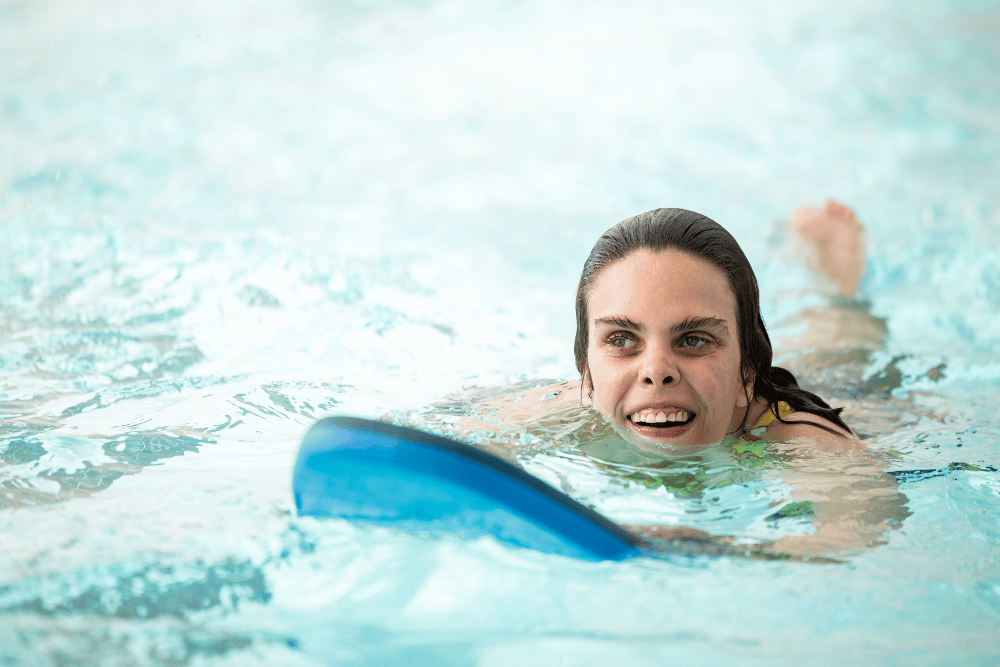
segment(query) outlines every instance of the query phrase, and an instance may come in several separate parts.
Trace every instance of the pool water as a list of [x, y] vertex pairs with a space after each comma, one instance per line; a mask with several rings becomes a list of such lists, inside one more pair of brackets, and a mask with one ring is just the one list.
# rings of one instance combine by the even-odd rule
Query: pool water
[[[0, 663], [21, 665], [479, 665], [826, 664], [993, 665], [1000, 659], [1000, 424], [1000, 86], [1000, 14], [992, 2], [719, 3], [462, 3], [178, 2], [155, 5], [3, 0], [0, 14]], [[796, 314], [830, 304], [781, 224], [794, 207], [833, 196], [855, 208], [869, 233], [869, 270], [862, 290], [887, 332], [877, 348], [838, 354], [809, 350], [779, 353], [780, 360], [839, 406], [896, 480], [906, 503], [882, 544], [818, 563], [705, 556], [595, 564], [506, 547], [488, 539], [466, 541], [294, 516], [289, 481], [298, 443], [314, 419], [332, 414], [395, 418], [446, 429], [439, 407], [483, 388], [574, 379], [572, 299], [582, 262], [598, 234], [619, 219], [659, 206], [689, 207], [720, 221], [736, 235], [758, 271], [766, 320], [776, 341], [802, 334]], [[505, 434], [502, 441], [524, 467], [619, 521], [689, 526], [751, 542], [811, 532], [810, 522], [789, 509], [789, 489], [767, 468], [730, 464], [720, 485], [702, 464], [681, 461], [655, 473], [589, 433], [601, 427], [574, 413], [560, 423]]]

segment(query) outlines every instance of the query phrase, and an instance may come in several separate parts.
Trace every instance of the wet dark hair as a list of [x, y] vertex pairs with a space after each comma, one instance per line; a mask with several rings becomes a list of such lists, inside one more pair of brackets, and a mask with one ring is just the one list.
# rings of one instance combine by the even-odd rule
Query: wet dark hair
[[[750, 264], [734, 237], [719, 224], [703, 215], [683, 209], [665, 208], [647, 212], [620, 222], [602, 235], [595, 245], [584, 265], [576, 296], [576, 314], [577, 326], [574, 348], [577, 367], [583, 377], [589, 381], [588, 349], [589, 327], [588, 301], [593, 282], [604, 268], [639, 249], [662, 250], [671, 248], [683, 251], [706, 260], [721, 269], [726, 275], [735, 300], [742, 376], [744, 386], [753, 378], [753, 395], [765, 398], [777, 417], [776, 402], [784, 401], [795, 410], [817, 415], [852, 433], [840, 416], [843, 408], [833, 409], [817, 395], [800, 388], [793, 374], [784, 368], [772, 366], [772, 346], [760, 312], [758, 284]], [[836, 431], [819, 424], [778, 418], [781, 422], [808, 424], [839, 435]]]

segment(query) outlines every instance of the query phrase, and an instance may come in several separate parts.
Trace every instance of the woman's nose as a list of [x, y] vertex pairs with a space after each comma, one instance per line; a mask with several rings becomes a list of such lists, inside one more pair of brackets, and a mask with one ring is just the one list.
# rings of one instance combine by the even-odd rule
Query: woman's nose
[[650, 385], [660, 385], [665, 386], [671, 384], [675, 379], [673, 375], [669, 373], [665, 374], [661, 373], [653, 373], [647, 374], [643, 381], [644, 383]]
[[642, 368], [641, 377], [641, 382], [647, 385], [661, 387], [670, 385], [678, 381], [680, 375], [679, 370], [676, 365], [670, 359], [668, 355], [653, 351]]

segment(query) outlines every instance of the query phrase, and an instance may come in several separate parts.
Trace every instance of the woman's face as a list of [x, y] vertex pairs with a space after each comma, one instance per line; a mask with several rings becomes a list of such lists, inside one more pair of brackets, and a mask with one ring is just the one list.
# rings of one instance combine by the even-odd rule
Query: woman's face
[[735, 302], [725, 274], [710, 262], [676, 249], [656, 251], [641, 249], [603, 268], [597, 275], [589, 295], [588, 377], [584, 377], [585, 389], [591, 389], [594, 405], [626, 439], [647, 450], [688, 453], [718, 442], [728, 433], [739, 428], [745, 416], [749, 390], [742, 382]]

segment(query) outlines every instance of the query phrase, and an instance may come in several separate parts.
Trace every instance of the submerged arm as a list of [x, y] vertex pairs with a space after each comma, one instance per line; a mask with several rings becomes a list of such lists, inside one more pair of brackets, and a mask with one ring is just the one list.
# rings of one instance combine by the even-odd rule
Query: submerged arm
[[883, 472], [872, 457], [865, 452], [832, 452], [814, 439], [798, 438], [778, 446], [786, 450], [790, 466], [781, 472], [782, 481], [792, 486], [792, 501], [812, 503], [814, 531], [811, 535], [782, 537], [772, 547], [785, 554], [830, 554], [857, 550], [885, 543], [888, 531], [899, 527], [910, 512], [906, 507], [908, 499], [900, 492], [895, 478]]

